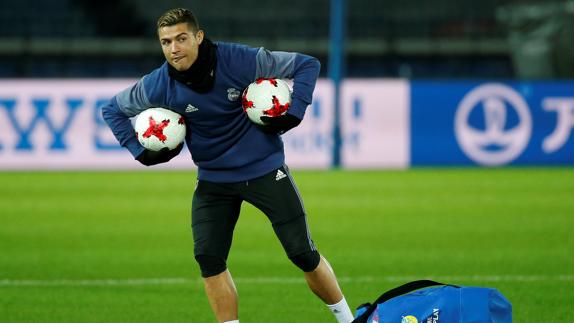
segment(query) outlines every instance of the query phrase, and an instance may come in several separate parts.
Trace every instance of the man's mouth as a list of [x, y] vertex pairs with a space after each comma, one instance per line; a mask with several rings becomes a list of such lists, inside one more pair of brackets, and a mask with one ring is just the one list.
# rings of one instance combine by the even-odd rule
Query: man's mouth
[[178, 56], [173, 58], [174, 63], [176, 63], [185, 57], [186, 56]]

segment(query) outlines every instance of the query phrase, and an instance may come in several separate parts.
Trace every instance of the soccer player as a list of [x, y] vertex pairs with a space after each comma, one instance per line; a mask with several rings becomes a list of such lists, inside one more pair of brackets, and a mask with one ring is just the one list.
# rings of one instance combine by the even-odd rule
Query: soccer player
[[[121, 145], [127, 148], [138, 161], [147, 166], [167, 162], [181, 151], [181, 146], [176, 149], [157, 152], [146, 150], [139, 143], [129, 119], [149, 107], [165, 107], [181, 114], [185, 119], [187, 129], [186, 142], [193, 160], [198, 167], [198, 180], [192, 203], [192, 226], [195, 258], [199, 265], [207, 296], [218, 322], [239, 322], [237, 292], [226, 264], [235, 225], [239, 216], [241, 203], [245, 201], [252, 204], [265, 213], [290, 260], [303, 271], [309, 287], [328, 307], [339, 322], [351, 322], [353, 317], [327, 259], [320, 255], [311, 237], [302, 200], [288, 168], [284, 163], [284, 148], [280, 135], [298, 125], [311, 101], [320, 66], [316, 58], [297, 53], [277, 52], [224, 42], [213, 43], [205, 36], [191, 10], [176, 8], [168, 11], [157, 20], [157, 32], [166, 62], [142, 78], [134, 85], [114, 96], [103, 109], [103, 116]], [[293, 78], [292, 104], [286, 115], [272, 118], [261, 117], [266, 124], [260, 127], [251, 122], [242, 110], [240, 94], [247, 86], [258, 78]]]

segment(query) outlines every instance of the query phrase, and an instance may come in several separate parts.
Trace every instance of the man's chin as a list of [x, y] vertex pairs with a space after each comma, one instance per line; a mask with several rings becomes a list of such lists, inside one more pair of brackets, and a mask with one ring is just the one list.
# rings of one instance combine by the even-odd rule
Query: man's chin
[[184, 71], [188, 69], [189, 69], [190, 66], [185, 65], [187, 64], [179, 63], [180, 62], [176, 63], [172, 62], [169, 64], [178, 71]]

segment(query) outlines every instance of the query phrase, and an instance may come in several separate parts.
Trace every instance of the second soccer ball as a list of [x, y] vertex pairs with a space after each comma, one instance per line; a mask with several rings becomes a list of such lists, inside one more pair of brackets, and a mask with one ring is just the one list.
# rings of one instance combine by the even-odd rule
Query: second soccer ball
[[262, 125], [264, 124], [260, 119], [261, 116], [275, 117], [285, 114], [289, 108], [291, 103], [291, 91], [287, 83], [281, 79], [269, 78], [270, 79], [261, 78], [252, 83], [244, 90], [242, 98], [242, 106], [249, 119], [254, 123]]

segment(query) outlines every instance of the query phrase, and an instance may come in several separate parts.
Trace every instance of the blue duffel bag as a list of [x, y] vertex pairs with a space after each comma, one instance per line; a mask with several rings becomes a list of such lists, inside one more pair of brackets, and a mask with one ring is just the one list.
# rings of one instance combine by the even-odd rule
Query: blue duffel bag
[[373, 304], [367, 303], [358, 307], [353, 323], [496, 323], [512, 323], [512, 308], [510, 302], [496, 289], [491, 288], [456, 286], [444, 284], [428, 280], [420, 280], [408, 283], [383, 293]]

